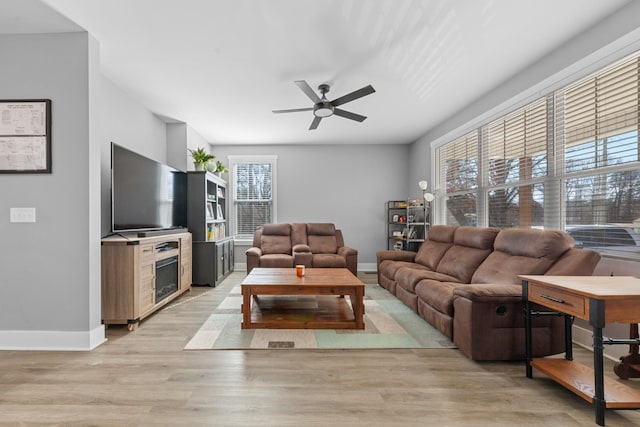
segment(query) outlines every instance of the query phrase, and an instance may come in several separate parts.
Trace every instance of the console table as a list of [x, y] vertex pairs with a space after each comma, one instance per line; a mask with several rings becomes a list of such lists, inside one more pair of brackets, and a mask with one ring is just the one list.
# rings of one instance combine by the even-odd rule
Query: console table
[[[595, 409], [595, 422], [604, 427], [605, 409], [640, 409], [640, 392], [604, 375], [603, 368], [603, 345], [624, 344], [638, 344], [638, 339], [618, 339], [604, 338], [602, 330], [607, 323], [640, 323], [640, 279], [633, 277], [585, 276], [547, 276], [521, 275], [523, 298], [525, 308], [526, 352], [526, 376], [532, 378], [532, 367], [536, 369], [594, 405]], [[565, 358], [532, 358], [532, 342], [531, 315], [553, 315], [565, 316], [566, 343]], [[571, 323], [574, 317], [588, 321], [593, 330], [593, 369], [572, 361]], [[532, 302], [551, 310], [549, 311], [532, 311]]]

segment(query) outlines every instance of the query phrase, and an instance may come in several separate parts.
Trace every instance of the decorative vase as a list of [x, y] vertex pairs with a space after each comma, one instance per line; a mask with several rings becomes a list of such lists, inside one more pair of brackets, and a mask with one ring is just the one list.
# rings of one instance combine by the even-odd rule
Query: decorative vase
[[201, 171], [205, 170], [204, 168], [204, 164], [202, 163], [194, 162], [194, 169], [197, 171]]

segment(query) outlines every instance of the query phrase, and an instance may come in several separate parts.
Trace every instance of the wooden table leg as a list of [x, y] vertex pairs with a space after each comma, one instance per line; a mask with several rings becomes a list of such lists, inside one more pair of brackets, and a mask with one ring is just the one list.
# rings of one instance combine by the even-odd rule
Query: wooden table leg
[[355, 325], [356, 329], [365, 329], [363, 317], [364, 313], [364, 305], [363, 301], [364, 293], [364, 287], [358, 287], [355, 291], [355, 297], [353, 302], [352, 300], [352, 306], [354, 313], [355, 321]]
[[251, 318], [251, 288], [248, 286], [242, 286], [242, 291], [243, 301], [241, 311], [242, 311], [243, 319], [241, 327], [242, 329], [246, 329], [250, 328]]

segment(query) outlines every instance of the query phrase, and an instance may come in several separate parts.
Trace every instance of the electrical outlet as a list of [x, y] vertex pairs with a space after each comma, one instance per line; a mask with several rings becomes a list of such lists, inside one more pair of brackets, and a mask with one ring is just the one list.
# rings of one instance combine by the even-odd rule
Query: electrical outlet
[[10, 222], [14, 223], [23, 222], [36, 222], [36, 208], [10, 208]]

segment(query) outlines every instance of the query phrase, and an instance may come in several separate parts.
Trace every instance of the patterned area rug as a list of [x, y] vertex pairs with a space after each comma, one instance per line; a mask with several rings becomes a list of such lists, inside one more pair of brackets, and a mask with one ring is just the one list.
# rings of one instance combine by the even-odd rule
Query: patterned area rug
[[365, 330], [311, 330], [289, 329], [241, 329], [242, 316], [240, 310], [242, 302], [241, 289], [239, 285], [233, 287], [230, 293], [214, 311], [183, 349], [187, 350], [230, 349], [361, 349], [365, 348], [376, 349], [407, 348], [457, 348], [451, 341], [417, 315], [387, 291], [379, 286], [367, 284], [365, 291]]

